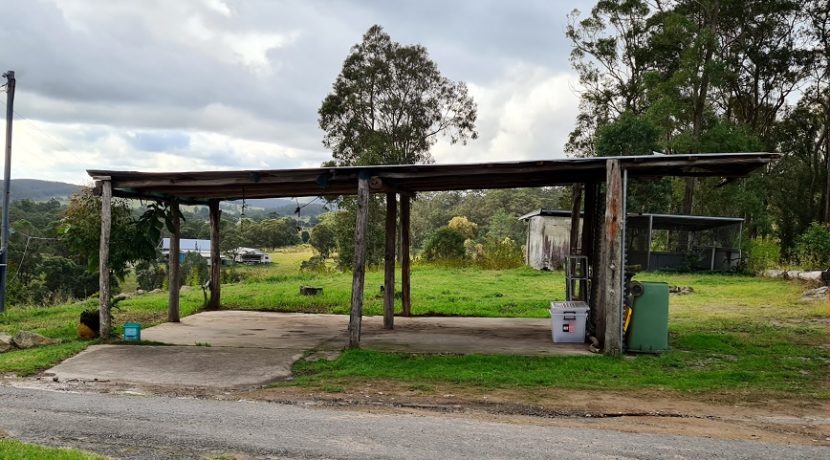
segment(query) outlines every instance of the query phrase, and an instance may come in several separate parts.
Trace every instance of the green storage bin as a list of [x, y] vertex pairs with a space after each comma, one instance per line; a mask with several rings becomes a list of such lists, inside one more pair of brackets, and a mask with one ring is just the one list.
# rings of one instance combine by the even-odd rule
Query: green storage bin
[[626, 339], [627, 350], [632, 352], [647, 353], [661, 353], [669, 349], [668, 340], [669, 284], [659, 282], [631, 282], [631, 293], [633, 298], [632, 315]]

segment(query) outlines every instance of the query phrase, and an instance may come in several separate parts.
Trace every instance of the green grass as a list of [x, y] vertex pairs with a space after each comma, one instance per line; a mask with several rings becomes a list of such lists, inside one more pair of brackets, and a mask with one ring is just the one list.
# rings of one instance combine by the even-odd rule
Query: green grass
[[[670, 352], [657, 356], [640, 356], [617, 359], [601, 357], [569, 357], [537, 358], [506, 356], [419, 356], [350, 350], [334, 361], [299, 362], [296, 367], [298, 385], [327, 385], [323, 391], [333, 392], [346, 387], [350, 381], [370, 379], [394, 379], [417, 385], [447, 382], [488, 387], [649, 388], [696, 392], [724, 391], [772, 394], [811, 399], [827, 399], [828, 353], [827, 301], [799, 302], [804, 283], [733, 275], [643, 273], [635, 279], [661, 281], [694, 288], [693, 294], [670, 297]], [[417, 315], [455, 315], [547, 318], [549, 301], [564, 298], [563, 273], [537, 271], [526, 268], [497, 271], [415, 265], [412, 274], [413, 313]], [[248, 277], [241, 283], [222, 285], [223, 308], [281, 311], [348, 313], [351, 290], [351, 273], [306, 274], [298, 272], [299, 264], [311, 255], [307, 248], [283, 250], [272, 255], [276, 263], [270, 266], [238, 267]], [[0, 354], [0, 371], [29, 375], [50, 366], [96, 342], [77, 340], [76, 325], [81, 311], [95, 302], [44, 308], [12, 308], [0, 317], [0, 331], [32, 330], [63, 341], [57, 345]], [[123, 301], [115, 315], [115, 325], [137, 320], [145, 327], [165, 321], [167, 292], [140, 296]], [[382, 314], [382, 271], [369, 270], [366, 275], [365, 314]], [[198, 311], [202, 302], [202, 291], [194, 289], [182, 293], [182, 316]], [[322, 296], [305, 296], [298, 294], [301, 284], [324, 287]]]
[[23, 443], [19, 441], [10, 439], [0, 439], [0, 459], [29, 460], [40, 460], [44, 459], [57, 460], [103, 460], [105, 457], [91, 453], [73, 449], [55, 448], [41, 446]]

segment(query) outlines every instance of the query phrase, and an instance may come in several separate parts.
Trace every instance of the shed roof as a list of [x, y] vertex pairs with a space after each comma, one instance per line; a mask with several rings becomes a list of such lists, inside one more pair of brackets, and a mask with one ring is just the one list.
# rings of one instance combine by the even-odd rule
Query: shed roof
[[[680, 215], [645, 213], [629, 213], [627, 217], [627, 226], [647, 227], [651, 219], [652, 229], [663, 230], [674, 230], [697, 231], [742, 224], [744, 220], [743, 218], [710, 216]], [[568, 210], [548, 209], [539, 209], [528, 213], [518, 218], [520, 220], [526, 220], [536, 216], [570, 218], [572, 213]]]
[[[88, 174], [97, 180], [110, 179], [114, 196], [151, 199], [165, 199], [176, 198], [186, 203], [204, 203], [212, 199], [224, 200], [329, 195], [347, 195], [356, 193], [358, 176], [371, 178], [370, 186], [373, 192], [405, 192], [530, 187], [563, 185], [581, 182], [604, 182], [606, 175], [606, 158], [595, 157], [515, 162], [467, 164], [395, 165], [381, 165], [272, 170], [204, 171], [192, 172], [147, 172], [88, 169]], [[774, 153], [716, 153], [709, 154], [628, 156], [615, 157], [631, 177], [698, 176], [733, 178], [745, 176], [779, 156]]]

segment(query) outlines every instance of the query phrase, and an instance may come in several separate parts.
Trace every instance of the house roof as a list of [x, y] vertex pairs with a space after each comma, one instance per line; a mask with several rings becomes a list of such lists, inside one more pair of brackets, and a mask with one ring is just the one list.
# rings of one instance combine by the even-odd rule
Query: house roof
[[[607, 158], [594, 157], [497, 163], [408, 165], [382, 165], [272, 170], [205, 171], [183, 172], [145, 172], [90, 169], [87, 173], [97, 180], [111, 180], [113, 196], [157, 200], [176, 198], [185, 203], [199, 204], [214, 200], [229, 200], [263, 198], [356, 194], [357, 189], [357, 177], [370, 178], [370, 188], [373, 193], [393, 192], [410, 193], [429, 191], [532, 187], [562, 185], [584, 182], [605, 182]], [[626, 156], [614, 157], [631, 178], [642, 177], [687, 176], [732, 178], [743, 177], [778, 157], [773, 153], [716, 153], [710, 154]]]

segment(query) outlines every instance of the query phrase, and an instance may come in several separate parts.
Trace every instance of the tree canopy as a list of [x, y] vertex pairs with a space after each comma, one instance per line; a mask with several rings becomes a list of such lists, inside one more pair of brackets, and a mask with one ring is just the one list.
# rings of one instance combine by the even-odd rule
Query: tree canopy
[[332, 150], [336, 165], [379, 164], [405, 164], [428, 163], [433, 161], [429, 151], [439, 135], [444, 135], [453, 143], [475, 139], [476, 106], [465, 83], [452, 81], [442, 75], [422, 45], [402, 45], [392, 40], [381, 26], [374, 25], [366, 32], [361, 42], [353, 46], [333, 86], [332, 91], [323, 101], [319, 111], [319, 125], [325, 133], [323, 144]]

